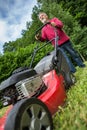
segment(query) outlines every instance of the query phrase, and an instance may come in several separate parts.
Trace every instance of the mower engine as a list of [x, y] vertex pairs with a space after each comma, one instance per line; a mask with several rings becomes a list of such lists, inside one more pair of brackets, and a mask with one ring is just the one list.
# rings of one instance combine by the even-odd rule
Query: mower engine
[[16, 102], [18, 97], [18, 93], [16, 89], [16, 88], [11, 86], [11, 87], [8, 88], [3, 90], [1, 95], [1, 99], [3, 106], [7, 106], [11, 104], [15, 104], [15, 102]]
[[33, 97], [38, 97], [41, 93], [45, 91], [47, 87], [45, 85], [42, 80], [40, 75], [36, 75], [34, 76], [33, 76], [29, 78], [22, 80], [17, 83], [16, 83], [14, 87], [13, 86], [9, 87], [6, 89], [5, 89], [2, 91], [1, 100], [3, 104], [3, 106], [6, 106], [11, 104], [15, 104], [17, 101], [28, 97], [28, 98]]
[[33, 96], [37, 97], [41, 92], [44, 86], [45, 89], [47, 87], [44, 85], [42, 80], [40, 76], [36, 75], [37, 76], [34, 76], [30, 78], [23, 80], [19, 82], [15, 85], [17, 91], [19, 95], [19, 97], [17, 98], [22, 99], [28, 97], [32, 97]]

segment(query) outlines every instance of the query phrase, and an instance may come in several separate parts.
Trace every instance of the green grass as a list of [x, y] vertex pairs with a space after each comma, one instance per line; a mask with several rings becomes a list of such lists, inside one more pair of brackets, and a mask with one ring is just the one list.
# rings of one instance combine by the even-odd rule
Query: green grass
[[1, 109], [0, 110], [0, 118], [4, 115], [8, 108], [9, 107], [5, 107]]
[[77, 81], [68, 91], [67, 94], [67, 98], [66, 103], [67, 105], [63, 108], [60, 107], [60, 112], [55, 115], [53, 119], [55, 128], [53, 129], [56, 130], [87, 130], [87, 62], [85, 62], [86, 66], [85, 68], [78, 68], [77, 66], [77, 72], [75, 74]]

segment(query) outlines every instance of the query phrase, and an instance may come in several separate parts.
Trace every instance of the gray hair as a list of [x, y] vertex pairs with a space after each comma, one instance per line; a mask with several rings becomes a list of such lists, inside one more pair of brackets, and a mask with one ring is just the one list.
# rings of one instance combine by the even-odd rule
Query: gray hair
[[39, 12], [38, 17], [39, 19], [40, 17], [41, 14], [48, 15], [44, 12]]

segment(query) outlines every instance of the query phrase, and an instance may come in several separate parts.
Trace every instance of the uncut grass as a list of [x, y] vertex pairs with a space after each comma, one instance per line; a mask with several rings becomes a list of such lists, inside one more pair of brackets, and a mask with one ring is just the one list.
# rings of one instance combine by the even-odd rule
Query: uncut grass
[[60, 107], [60, 112], [56, 113], [56, 114], [53, 119], [54, 125], [54, 130], [87, 130], [87, 62], [85, 62], [86, 66], [85, 68], [81, 68], [77, 67], [77, 72], [75, 74], [77, 81], [67, 92], [67, 96], [66, 103], [67, 104], [64, 108]]

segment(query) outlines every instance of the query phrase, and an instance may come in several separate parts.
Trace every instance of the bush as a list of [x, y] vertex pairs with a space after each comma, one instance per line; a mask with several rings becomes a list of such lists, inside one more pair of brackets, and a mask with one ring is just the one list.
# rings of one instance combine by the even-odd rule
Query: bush
[[75, 47], [84, 58], [86, 61], [87, 59], [87, 43], [86, 45], [87, 39], [87, 27], [81, 28], [80, 26], [78, 27], [74, 27], [73, 36], [72, 34], [71, 40], [72, 38], [74, 45], [75, 43]]
[[[31, 56], [31, 55], [33, 52], [36, 45], [37, 44], [32, 44], [30, 45], [25, 48], [19, 48], [19, 50], [15, 52], [8, 52], [1, 56], [0, 57], [0, 82], [1, 82], [6, 79], [11, 75], [12, 71], [20, 67], [25, 67], [23, 66], [29, 67], [31, 62], [32, 57]], [[49, 45], [49, 47], [44, 48], [40, 50], [35, 57], [32, 67], [34, 67], [37, 63], [46, 53], [52, 49], [53, 49], [52, 46]], [[43, 45], [41, 44], [40, 44], [39, 47]]]

